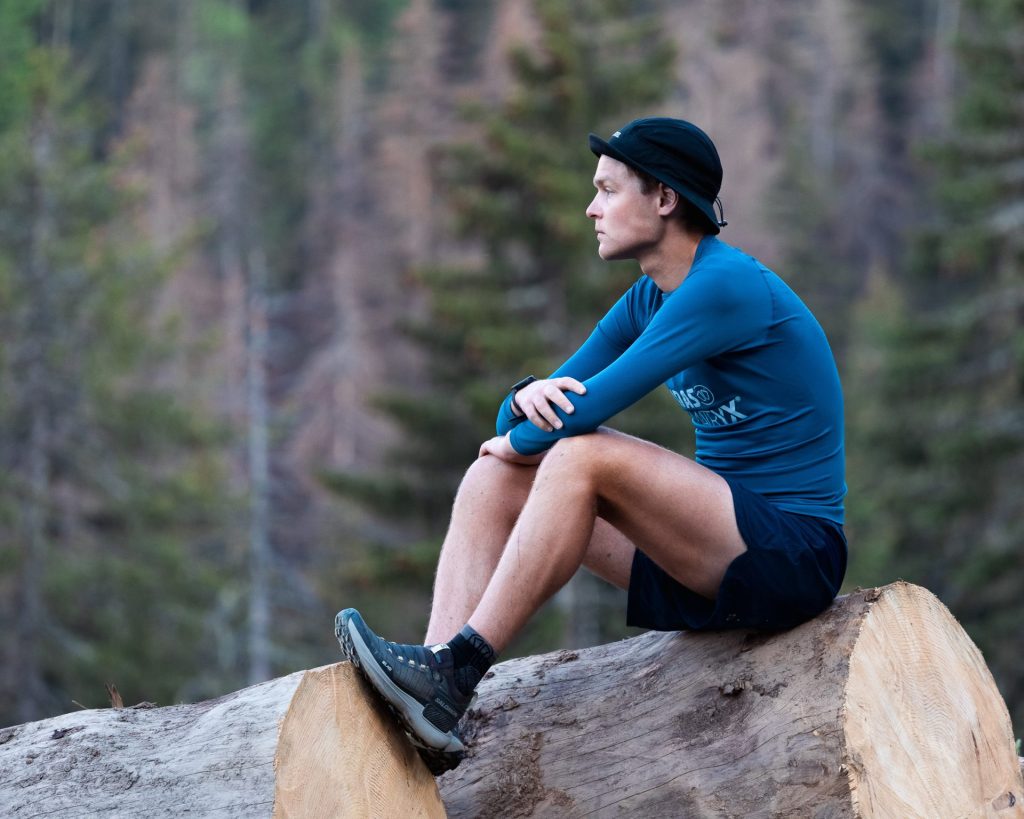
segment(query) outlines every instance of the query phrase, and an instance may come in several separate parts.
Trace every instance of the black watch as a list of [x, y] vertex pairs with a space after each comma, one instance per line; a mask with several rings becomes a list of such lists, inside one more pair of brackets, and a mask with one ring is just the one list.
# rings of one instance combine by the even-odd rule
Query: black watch
[[518, 405], [515, 400], [517, 392], [538, 379], [533, 375], [529, 375], [514, 384], [510, 389], [512, 395], [511, 402], [511, 406], [514, 412], [518, 411], [518, 414], [525, 415], [522, 410]]

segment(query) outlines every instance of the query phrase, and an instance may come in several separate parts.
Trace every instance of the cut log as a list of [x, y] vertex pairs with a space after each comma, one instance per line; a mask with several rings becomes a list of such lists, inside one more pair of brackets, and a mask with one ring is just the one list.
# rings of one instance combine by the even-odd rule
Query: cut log
[[300, 673], [193, 706], [82, 711], [0, 731], [0, 816], [178, 815], [268, 817], [433, 817], [520, 817], [524, 816], [751, 817], [1024, 817], [1024, 790], [1007, 712], [979, 652], [942, 604], [924, 589], [900, 583], [843, 597], [817, 619], [785, 633], [651, 634], [583, 651], [566, 651], [499, 664], [482, 684], [480, 701], [464, 723], [473, 754], [456, 770], [438, 779], [443, 806], [434, 780], [362, 680], [347, 663]]
[[825, 614], [791, 631], [770, 635], [746, 633], [651, 633], [615, 644], [505, 662], [481, 685], [481, 697], [466, 726], [474, 755], [438, 781], [449, 817], [589, 816], [686, 817], [915, 817], [1024, 816], [1024, 788], [1007, 710], [978, 649], [939, 600], [920, 587], [899, 583], [842, 597]]
[[130, 708], [81, 711], [0, 731], [0, 815], [7, 817], [181, 816], [254, 817], [444, 817], [434, 779], [355, 670], [347, 663], [297, 673], [199, 704], [148, 709]]

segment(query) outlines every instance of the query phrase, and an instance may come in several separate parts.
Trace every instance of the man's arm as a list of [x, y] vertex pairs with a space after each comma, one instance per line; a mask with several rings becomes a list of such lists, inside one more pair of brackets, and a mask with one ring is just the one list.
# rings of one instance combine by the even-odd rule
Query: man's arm
[[480, 457], [490, 454], [510, 463], [525, 465], [537, 465], [547, 453], [545, 452], [533, 455], [521, 455], [512, 448], [507, 436], [498, 435], [481, 444], [478, 455]]
[[676, 374], [698, 362], [748, 343], [763, 334], [771, 315], [771, 299], [768, 293], [747, 292], [729, 277], [729, 269], [689, 277], [667, 301], [632, 345], [602, 370], [584, 381], [587, 393], [573, 399], [574, 411], [570, 414], [554, 409], [563, 426], [547, 431], [532, 423], [522, 423], [509, 431], [509, 444], [518, 454], [528, 455], [543, 452], [561, 438], [590, 432]]
[[[586, 389], [582, 381], [600, 372], [620, 356], [640, 334], [631, 317], [641, 279], [623, 295], [601, 320], [592, 333], [579, 349], [547, 378], [533, 382], [513, 396], [511, 392], [506, 396], [498, 411], [496, 429], [497, 435], [504, 435], [525, 421], [530, 420], [541, 429], [549, 431], [562, 423], [553, 407], [557, 406], [570, 415], [575, 409], [566, 393], [584, 394]], [[517, 414], [512, 398], [522, 411]]]

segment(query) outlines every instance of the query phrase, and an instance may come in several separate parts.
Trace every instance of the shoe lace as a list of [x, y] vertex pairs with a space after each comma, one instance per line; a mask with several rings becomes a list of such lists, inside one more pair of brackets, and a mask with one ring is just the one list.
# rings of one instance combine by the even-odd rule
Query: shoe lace
[[[387, 651], [394, 656], [398, 663], [403, 664], [421, 673], [429, 674], [434, 682], [440, 682], [442, 677], [432, 662], [434, 656], [427, 646], [418, 646], [402, 644], [381, 640]], [[429, 659], [426, 664], [412, 654], [418, 654]]]

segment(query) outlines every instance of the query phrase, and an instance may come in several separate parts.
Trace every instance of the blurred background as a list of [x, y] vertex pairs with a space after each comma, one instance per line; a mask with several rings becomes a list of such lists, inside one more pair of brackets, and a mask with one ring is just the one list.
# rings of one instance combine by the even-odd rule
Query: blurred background
[[[826, 328], [843, 377], [847, 408], [849, 589], [905, 579], [927, 586], [949, 606], [983, 651], [1020, 731], [1024, 730], [1024, 252], [1024, 5], [1006, 0], [0, 0], [0, 726], [110, 703], [104, 685], [115, 683], [127, 703], [195, 701], [338, 658], [332, 614], [353, 605], [392, 640], [422, 639], [434, 565], [455, 489], [512, 381], [551, 371], [639, 271], [600, 262], [585, 211], [595, 161], [585, 142], [641, 115], [676, 115], [699, 123], [717, 143], [724, 165], [725, 240], [760, 258], [798, 290]], [[625, 637], [623, 596], [584, 576], [558, 595], [509, 653], [514, 655]], [[691, 454], [688, 423], [667, 394], [650, 396], [613, 424]]]

